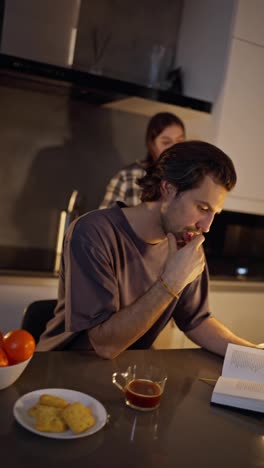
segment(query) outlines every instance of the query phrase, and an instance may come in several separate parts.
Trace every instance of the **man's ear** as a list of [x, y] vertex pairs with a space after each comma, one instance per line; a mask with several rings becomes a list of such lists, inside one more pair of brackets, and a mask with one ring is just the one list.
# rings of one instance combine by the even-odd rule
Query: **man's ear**
[[162, 180], [160, 184], [160, 189], [162, 197], [166, 200], [172, 197], [173, 196], [174, 198], [177, 193], [177, 191], [176, 187], [166, 180]]

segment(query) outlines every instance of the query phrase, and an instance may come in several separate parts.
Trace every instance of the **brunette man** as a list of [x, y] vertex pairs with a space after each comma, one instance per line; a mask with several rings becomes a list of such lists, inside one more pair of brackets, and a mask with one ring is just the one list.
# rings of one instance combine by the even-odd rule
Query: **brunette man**
[[210, 314], [208, 303], [208, 273], [202, 245], [205, 239], [203, 233], [208, 232], [216, 214], [221, 212], [227, 194], [236, 184], [236, 173], [232, 162], [229, 157], [213, 145], [199, 141], [190, 141], [177, 144], [166, 150], [139, 182], [142, 190], [141, 203], [133, 208], [120, 204], [112, 208], [87, 213], [71, 224], [65, 238], [63, 259], [60, 275], [58, 304], [55, 311], [55, 318], [50, 321], [37, 349], [41, 351], [56, 349], [93, 349], [99, 356], [112, 359], [128, 348], [149, 348], [172, 316], [177, 325], [191, 340], [213, 352], [224, 355], [228, 342], [249, 346], [257, 346], [234, 334]]

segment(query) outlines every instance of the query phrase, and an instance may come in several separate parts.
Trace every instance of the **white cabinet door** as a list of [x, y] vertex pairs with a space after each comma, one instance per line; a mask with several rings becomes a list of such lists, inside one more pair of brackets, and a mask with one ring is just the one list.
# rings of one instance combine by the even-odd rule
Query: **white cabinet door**
[[154, 342], [152, 347], [155, 349], [180, 349], [184, 348], [184, 343], [186, 338], [185, 336], [179, 329], [176, 325], [173, 319], [168, 322], [168, 323]]
[[[231, 284], [223, 288], [220, 283], [212, 288], [216, 290], [210, 291], [210, 310], [215, 318], [216, 318], [229, 328], [236, 334], [256, 344], [264, 342], [264, 287], [258, 286], [254, 287], [248, 286], [247, 288], [237, 285], [232, 286]], [[194, 348], [198, 346], [187, 338], [175, 325], [170, 322], [167, 326], [161, 333], [157, 340], [155, 341], [154, 348], [158, 349], [175, 348]]]
[[14, 278], [8, 279], [1, 277], [0, 282], [0, 330], [5, 333], [13, 329], [20, 328], [24, 309], [32, 302], [36, 300], [49, 299], [56, 299], [57, 295], [57, 279], [33, 279], [35, 278], [22, 280], [24, 279]]
[[[234, 286], [233, 292], [231, 287], [227, 288], [227, 290], [215, 291], [211, 291], [210, 296], [210, 309], [214, 317], [220, 321], [239, 336], [248, 340], [256, 344], [264, 342], [264, 287], [262, 292], [258, 286], [255, 290], [253, 286], [251, 292], [247, 286], [247, 290], [243, 290], [243, 286]], [[193, 347], [192, 342], [186, 337], [183, 344], [183, 348]]]
[[264, 342], [264, 292], [251, 291], [253, 292], [226, 291], [228, 292], [212, 292], [210, 297], [211, 299], [211, 308], [213, 315], [233, 331], [233, 332], [254, 343]]
[[263, 0], [239, 0], [235, 24], [234, 35], [237, 38], [243, 39], [249, 42], [264, 46], [264, 4]]
[[233, 40], [230, 59], [222, 101], [222, 107], [216, 139], [216, 145], [230, 155], [235, 165], [238, 175], [237, 185], [228, 197], [225, 207], [231, 210], [264, 214], [264, 187], [263, 180], [264, 168], [263, 147], [264, 97], [264, 48], [237, 40]]

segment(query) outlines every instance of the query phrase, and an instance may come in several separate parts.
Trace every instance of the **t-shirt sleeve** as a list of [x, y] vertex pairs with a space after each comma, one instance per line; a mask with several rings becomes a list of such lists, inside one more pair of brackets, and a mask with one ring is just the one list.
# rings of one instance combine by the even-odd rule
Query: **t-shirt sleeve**
[[77, 332], [84, 330], [88, 330], [98, 325], [106, 320], [119, 309], [119, 295], [115, 276], [111, 259], [100, 245], [94, 246], [81, 236], [77, 236], [66, 242], [64, 247], [65, 263], [65, 323], [66, 331]]
[[206, 264], [204, 271], [191, 283], [185, 287], [174, 310], [173, 315], [175, 322], [182, 332], [187, 332], [195, 328], [204, 320], [210, 316], [208, 300], [208, 291], [209, 277], [207, 265]]

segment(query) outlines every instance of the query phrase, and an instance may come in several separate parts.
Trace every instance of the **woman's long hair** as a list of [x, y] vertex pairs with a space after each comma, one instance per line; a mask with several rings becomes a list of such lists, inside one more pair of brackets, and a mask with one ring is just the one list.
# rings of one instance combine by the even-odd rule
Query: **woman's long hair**
[[185, 127], [183, 122], [180, 118], [173, 114], [168, 112], [161, 112], [154, 115], [150, 120], [147, 127], [146, 131], [145, 142], [147, 149], [147, 155], [145, 161], [147, 165], [153, 162], [154, 158], [154, 141], [163, 130], [168, 127], [172, 125], [176, 125], [182, 128], [185, 137]]

